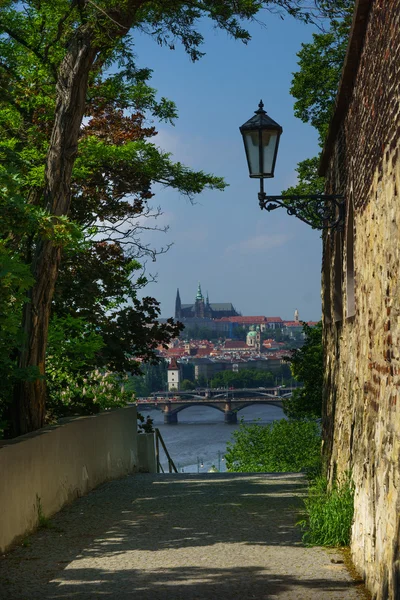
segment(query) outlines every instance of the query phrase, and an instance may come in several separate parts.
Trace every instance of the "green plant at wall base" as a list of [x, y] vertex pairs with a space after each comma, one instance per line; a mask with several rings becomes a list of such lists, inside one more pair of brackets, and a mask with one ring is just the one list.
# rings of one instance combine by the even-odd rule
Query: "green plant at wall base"
[[38, 521], [38, 527], [41, 528], [50, 528], [51, 526], [51, 522], [49, 518], [44, 515], [43, 509], [41, 501], [41, 498], [36, 493], [36, 506]]
[[304, 500], [306, 515], [298, 524], [304, 531], [303, 542], [309, 545], [334, 546], [349, 546], [354, 509], [354, 485], [348, 472], [344, 478], [336, 483], [329, 489], [327, 479], [318, 475], [310, 484], [307, 498]]
[[319, 424], [314, 421], [292, 421], [283, 419], [264, 426], [256, 424], [245, 425], [242, 421], [239, 429], [233, 433], [234, 442], [228, 442], [225, 456], [228, 471], [233, 472], [298, 472], [318, 469], [320, 462], [320, 455], [321, 437]]

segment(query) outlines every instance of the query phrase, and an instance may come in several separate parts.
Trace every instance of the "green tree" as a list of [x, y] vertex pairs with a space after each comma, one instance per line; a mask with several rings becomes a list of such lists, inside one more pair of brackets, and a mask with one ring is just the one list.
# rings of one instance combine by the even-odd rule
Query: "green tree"
[[211, 381], [211, 386], [215, 387], [253, 388], [264, 387], [273, 387], [275, 380], [275, 375], [268, 371], [256, 369], [242, 369], [236, 372], [229, 370], [222, 371], [216, 374]]
[[22, 312], [22, 305], [26, 297], [27, 291], [33, 282], [29, 267], [23, 263], [18, 255], [9, 251], [3, 241], [0, 240], [0, 370], [0, 440], [3, 436], [3, 432], [8, 429], [7, 413], [11, 410], [12, 387], [22, 377], [27, 378], [36, 376], [36, 372], [23, 372], [16, 367], [15, 354], [22, 345], [22, 339], [20, 327]]
[[180, 385], [180, 389], [183, 391], [189, 391], [195, 389], [195, 384], [191, 381], [187, 379], [183, 379]]
[[[72, 192], [73, 174], [77, 167], [83, 117], [91, 114], [92, 90], [101, 91], [105, 104], [111, 99], [119, 98], [121, 111], [126, 110], [135, 101], [158, 118], [173, 118], [174, 107], [164, 99], [156, 103], [154, 91], [144, 84], [150, 70], [136, 68], [129, 48], [133, 45], [130, 31], [137, 29], [150, 35], [160, 44], [172, 47], [179, 40], [194, 61], [200, 57], [203, 37], [196, 26], [201, 17], [211, 18], [216, 25], [237, 39], [247, 42], [250, 37], [243, 25], [243, 21], [253, 19], [261, 8], [289, 14], [308, 22], [315, 16], [315, 9], [326, 3], [317, 2], [309, 9], [309, 3], [301, 0], [212, 0], [191, 1], [117, 0], [3, 0], [0, 18], [0, 69], [1, 111], [0, 128], [6, 139], [8, 160], [11, 171], [17, 165], [21, 178], [18, 193], [10, 186], [6, 192], [8, 207], [13, 211], [20, 197], [38, 218], [38, 226], [33, 235], [21, 241], [12, 229], [3, 234], [12, 249], [24, 250], [26, 264], [30, 265], [34, 283], [29, 292], [29, 301], [25, 302], [22, 316], [23, 342], [18, 350], [18, 366], [21, 372], [32, 367], [38, 371], [38, 377], [20, 381], [15, 388], [16, 431], [22, 433], [38, 428], [44, 424], [46, 392], [45, 358], [52, 301], [63, 252], [69, 243], [82, 244], [81, 231], [68, 217], [75, 203]], [[182, 177], [193, 193], [199, 193], [206, 185], [222, 188], [222, 181], [200, 173], [190, 173], [179, 164], [160, 174], [160, 181], [173, 181], [177, 189], [185, 188]], [[92, 166], [88, 154], [96, 159], [107, 154], [104, 144], [86, 138], [81, 145], [87, 154], [79, 170], [90, 176]], [[151, 165], [166, 157], [147, 146], [137, 150], [136, 157], [145, 156], [145, 163]], [[118, 66], [118, 74], [110, 75], [111, 66]], [[109, 163], [114, 160], [114, 152], [108, 152]], [[128, 146], [126, 154], [129, 159], [132, 148]]]
[[203, 388], [207, 386], [208, 386], [208, 382], [206, 376], [201, 374], [197, 379], [195, 383], [196, 383], [196, 387]]
[[225, 455], [228, 471], [235, 472], [295, 472], [314, 469], [318, 467], [320, 460], [320, 451], [321, 441], [320, 428], [316, 422], [308, 421], [290, 421], [283, 419], [264, 426], [256, 424], [247, 425], [242, 422], [239, 429], [233, 433], [233, 442], [228, 442], [227, 451]]
[[303, 322], [303, 330], [305, 334], [305, 342], [301, 348], [292, 351], [291, 357], [287, 359], [290, 364], [292, 375], [298, 382], [302, 383], [303, 387], [296, 389], [291, 398], [283, 400], [283, 406], [285, 414], [289, 417], [298, 419], [307, 418], [321, 418], [322, 406], [323, 375], [324, 371], [323, 364], [322, 330], [322, 322], [312, 328]]
[[[335, 101], [348, 42], [348, 38], [354, 9], [355, 0], [341, 0], [335, 3], [321, 3], [321, 9], [328, 20], [329, 29], [320, 33], [313, 34], [313, 42], [302, 44], [302, 49], [297, 53], [299, 70], [293, 74], [292, 84], [290, 92], [295, 99], [294, 114], [304, 122], [309, 123], [316, 128], [319, 134], [319, 145], [323, 146], [333, 112]], [[324, 179], [318, 176], [319, 156], [299, 162], [297, 167], [298, 183], [281, 193], [288, 195], [295, 195], [320, 194], [324, 192]]]

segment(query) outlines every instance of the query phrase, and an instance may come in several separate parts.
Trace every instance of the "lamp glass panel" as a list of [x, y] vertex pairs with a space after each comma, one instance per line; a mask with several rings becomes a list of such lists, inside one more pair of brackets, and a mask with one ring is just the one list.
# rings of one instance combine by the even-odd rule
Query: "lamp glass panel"
[[263, 174], [272, 174], [274, 162], [275, 151], [278, 139], [277, 133], [273, 131], [268, 131], [266, 130], [262, 132], [263, 160]]
[[253, 131], [246, 131], [243, 136], [246, 148], [249, 167], [250, 175], [256, 175], [260, 174], [259, 145], [259, 133], [257, 129]]

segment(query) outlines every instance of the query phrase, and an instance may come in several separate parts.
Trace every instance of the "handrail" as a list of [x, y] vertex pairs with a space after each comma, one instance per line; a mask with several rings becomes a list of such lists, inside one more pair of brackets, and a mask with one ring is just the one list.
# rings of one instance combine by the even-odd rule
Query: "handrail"
[[164, 441], [158, 428], [155, 428], [156, 456], [157, 468], [157, 472], [165, 473], [161, 463], [160, 459], [159, 444], [159, 440], [168, 460], [169, 474], [173, 472], [178, 473], [178, 471], [168, 451]]

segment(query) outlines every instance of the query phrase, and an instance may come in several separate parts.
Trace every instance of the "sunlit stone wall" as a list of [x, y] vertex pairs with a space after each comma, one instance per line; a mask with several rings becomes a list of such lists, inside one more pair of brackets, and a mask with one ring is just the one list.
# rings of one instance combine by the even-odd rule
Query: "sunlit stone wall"
[[343, 477], [346, 471], [351, 471], [355, 486], [355, 517], [352, 535], [352, 555], [356, 566], [364, 576], [374, 598], [381, 600], [400, 598], [400, 343], [400, 4], [398, 0], [362, 1], [357, 4], [370, 5], [365, 35], [352, 41], [362, 49], [359, 65], [347, 65], [347, 87], [342, 109], [336, 115], [337, 123], [327, 166], [327, 192], [345, 193], [347, 204], [347, 222], [343, 232], [324, 236], [323, 290], [326, 379], [325, 383], [324, 450], [331, 479]]

